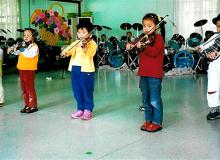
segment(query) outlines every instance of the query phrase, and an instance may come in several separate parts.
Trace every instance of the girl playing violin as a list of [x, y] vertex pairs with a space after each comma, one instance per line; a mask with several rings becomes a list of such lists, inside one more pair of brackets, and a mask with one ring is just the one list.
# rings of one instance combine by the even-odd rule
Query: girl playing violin
[[[140, 88], [142, 93], [143, 103], [145, 110], [145, 123], [141, 126], [141, 130], [145, 131], [154, 132], [158, 131], [158, 130], [162, 129], [163, 109], [161, 94], [161, 88], [163, 73], [163, 68], [164, 48], [164, 44], [163, 37], [156, 33], [156, 26], [159, 21], [157, 15], [153, 13], [149, 13], [144, 16], [142, 20], [143, 31], [147, 36], [145, 37], [151, 37], [151, 39], [147, 38], [144, 43], [144, 48], [143, 47], [143, 42], [137, 42], [136, 48], [143, 48], [140, 52], [140, 61], [138, 73], [140, 77]], [[134, 45], [130, 43], [126, 45], [126, 49], [128, 50], [134, 46]]]
[[94, 40], [91, 39], [90, 31], [91, 33], [93, 26], [90, 22], [82, 22], [77, 25], [77, 35], [79, 39], [72, 43], [72, 44], [62, 51], [61, 56], [63, 57], [67, 56], [71, 56], [71, 57], [68, 70], [71, 71], [71, 76], [72, 90], [77, 103], [77, 111], [71, 114], [72, 119], [78, 119], [80, 118], [84, 120], [89, 120], [93, 117], [92, 113], [94, 106], [93, 96], [94, 86], [94, 75], [95, 69], [94, 65], [93, 58], [96, 52], [97, 46]]
[[27, 45], [22, 46], [17, 44], [7, 49], [7, 53], [14, 52], [12, 53], [18, 55], [18, 60], [17, 67], [19, 71], [20, 83], [22, 91], [24, 103], [24, 108], [19, 112], [26, 113], [32, 113], [38, 111], [37, 104], [37, 97], [36, 95], [34, 82], [35, 80], [35, 72], [37, 69], [38, 60], [39, 54], [39, 50], [38, 46], [35, 42], [36, 33], [37, 33], [35, 29], [30, 28], [26, 28], [24, 31], [24, 39], [23, 43]]

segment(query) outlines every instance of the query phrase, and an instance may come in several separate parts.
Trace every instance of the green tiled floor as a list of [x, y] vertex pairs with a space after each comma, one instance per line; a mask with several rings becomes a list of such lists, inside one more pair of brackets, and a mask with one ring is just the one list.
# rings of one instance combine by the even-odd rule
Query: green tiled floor
[[53, 81], [45, 81], [47, 73], [37, 73], [36, 78], [36, 88], [38, 97], [39, 111], [32, 114], [23, 114], [19, 112], [23, 105], [20, 90], [19, 82], [17, 74], [5, 75], [3, 80], [5, 91], [5, 106], [0, 109], [0, 159], [18, 159], [33, 160], [37, 159], [48, 160], [118, 160], [129, 160], [176, 159], [190, 159], [194, 160], [211, 159], [219, 159], [220, 147], [220, 120], [210, 121], [206, 121], [206, 116], [209, 111], [206, 100], [206, 87], [207, 79], [205, 75], [174, 77], [164, 77], [162, 93], [164, 106], [164, 127], [162, 131], [155, 133], [149, 133], [140, 131], [139, 127], [144, 121], [144, 114], [137, 109], [141, 103], [141, 98], [140, 91], [138, 87], [138, 78], [135, 72], [100, 70], [96, 72], [95, 85], [95, 91], [94, 95], [95, 99], [94, 118], [90, 121], [74, 120], [70, 118], [71, 112], [75, 110], [75, 102], [73, 98], [70, 83], [70, 74], [66, 72], [64, 80], [61, 77], [61, 72], [53, 72]]

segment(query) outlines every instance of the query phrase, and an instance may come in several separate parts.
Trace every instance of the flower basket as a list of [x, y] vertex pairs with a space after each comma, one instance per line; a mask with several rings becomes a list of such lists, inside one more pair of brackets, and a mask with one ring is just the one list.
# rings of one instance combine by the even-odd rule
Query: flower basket
[[[37, 9], [32, 13], [31, 18], [31, 23], [40, 30], [41, 39], [45, 41], [46, 43], [47, 44], [52, 46], [56, 45], [59, 40], [69, 42], [71, 38], [71, 31], [69, 27], [67, 22], [63, 16], [64, 16], [64, 9], [62, 5], [58, 3], [52, 3], [48, 9], [48, 10]], [[61, 8], [62, 12], [59, 16], [59, 14], [57, 11], [53, 10], [53, 9], [55, 5], [59, 6]]]

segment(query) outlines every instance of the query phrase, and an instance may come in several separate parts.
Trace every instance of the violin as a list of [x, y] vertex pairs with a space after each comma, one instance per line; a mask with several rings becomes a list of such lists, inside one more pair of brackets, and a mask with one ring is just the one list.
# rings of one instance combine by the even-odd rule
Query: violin
[[31, 43], [32, 42], [28, 42], [22, 41], [23, 42], [18, 42], [12, 46], [10, 48], [9, 53], [10, 53], [14, 52], [23, 48], [27, 48]]
[[88, 38], [82, 40], [81, 46], [82, 48], [86, 48], [88, 43], [89, 43], [92, 38], [91, 37], [93, 36], [89, 36]]
[[143, 51], [146, 47], [148, 45], [152, 44], [154, 40], [155, 36], [155, 33], [152, 34], [148, 36], [147, 36], [140, 41], [141, 42], [141, 46], [140, 51]]
[[143, 51], [146, 47], [148, 45], [153, 43], [155, 36], [155, 34], [154, 33], [148, 36], [147, 34], [143, 33], [133, 41], [128, 44], [132, 44], [134, 46], [132, 47], [128, 50], [132, 50], [135, 46], [136, 47], [138, 42], [142, 43], [141, 44], [140, 51]]
[[23, 42], [18, 42], [14, 45], [18, 46], [16, 47], [20, 49], [21, 48], [27, 48], [31, 43], [32, 42], [28, 42], [22, 41]]

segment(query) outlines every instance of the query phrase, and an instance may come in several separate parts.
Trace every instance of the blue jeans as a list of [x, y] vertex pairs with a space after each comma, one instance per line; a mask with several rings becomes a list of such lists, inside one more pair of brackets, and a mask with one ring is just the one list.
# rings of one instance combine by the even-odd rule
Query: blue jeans
[[142, 93], [143, 103], [146, 108], [145, 111], [145, 118], [147, 122], [153, 122], [151, 123], [162, 125], [163, 113], [163, 107], [161, 95], [161, 87], [162, 79], [149, 77], [140, 77], [140, 88]]
[[79, 110], [84, 111], [85, 109], [91, 111], [92, 113], [94, 106], [93, 94], [94, 88], [94, 72], [81, 72], [81, 67], [79, 66], [72, 66], [71, 77], [72, 88], [74, 96], [77, 102], [77, 110]]

